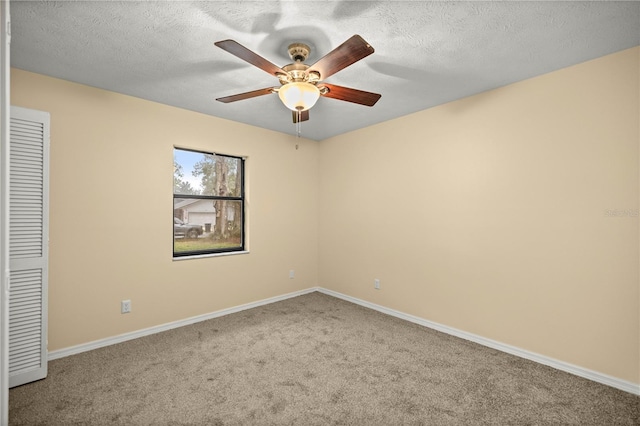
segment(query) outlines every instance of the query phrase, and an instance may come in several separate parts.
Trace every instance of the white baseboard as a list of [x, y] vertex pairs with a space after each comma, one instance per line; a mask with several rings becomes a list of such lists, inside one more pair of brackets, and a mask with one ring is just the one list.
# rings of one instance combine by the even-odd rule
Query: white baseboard
[[48, 352], [48, 360], [53, 360], [119, 343], [154, 334], [211, 319], [242, 311], [284, 300], [316, 291], [318, 291], [317, 287], [307, 289], [286, 294], [217, 311], [210, 313], [192, 317], [185, 319], [123, 334], [57, 350]]
[[548, 357], [477, 335], [463, 331], [405, 313], [324, 288], [318, 288], [317, 291], [335, 297], [420, 325], [494, 349], [526, 359], [606, 385], [640, 396], [640, 384], [630, 382]]
[[331, 290], [320, 287], [311, 288], [253, 302], [214, 312], [119, 335], [49, 352], [48, 359], [53, 360], [150, 335], [172, 329], [219, 317], [310, 293], [316, 291], [414, 323], [423, 326], [488, 347], [526, 359], [600, 383], [640, 396], [640, 384], [633, 383], [535, 353], [434, 322], [366, 301]]

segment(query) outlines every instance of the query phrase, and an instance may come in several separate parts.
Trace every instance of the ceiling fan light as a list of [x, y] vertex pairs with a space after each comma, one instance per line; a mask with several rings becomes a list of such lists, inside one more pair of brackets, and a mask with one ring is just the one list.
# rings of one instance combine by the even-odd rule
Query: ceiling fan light
[[281, 100], [285, 106], [293, 111], [304, 111], [309, 109], [314, 106], [320, 96], [320, 91], [315, 85], [305, 82], [293, 82], [284, 85], [279, 89], [278, 93]]

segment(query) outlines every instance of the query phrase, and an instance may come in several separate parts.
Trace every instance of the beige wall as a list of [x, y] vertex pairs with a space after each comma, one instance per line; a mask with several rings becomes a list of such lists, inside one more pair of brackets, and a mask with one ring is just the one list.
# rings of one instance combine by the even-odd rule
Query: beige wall
[[[300, 290], [317, 285], [317, 232], [318, 144], [261, 129], [14, 69], [11, 76], [12, 104], [51, 112], [51, 176], [49, 306], [49, 350], [55, 350]], [[247, 157], [247, 186], [250, 254], [179, 261], [172, 261], [172, 187], [173, 145]], [[119, 314], [122, 299], [132, 299], [132, 314]], [[288, 279], [289, 269], [295, 269], [295, 279]]]
[[[635, 48], [321, 142], [319, 285], [368, 301], [625, 380], [640, 383], [639, 231], [637, 215], [639, 190], [639, 48]], [[607, 217], [607, 209], [626, 215], [631, 208], [631, 216]], [[381, 279], [381, 290], [373, 290], [373, 278]]]
[[[12, 104], [52, 113], [51, 229], [49, 350], [56, 350], [318, 285], [433, 321], [639, 384], [638, 360], [640, 356], [639, 231], [637, 217], [607, 217], [606, 210], [637, 211], [639, 187], [639, 48], [636, 48], [318, 143], [302, 140], [298, 151], [293, 137], [13, 69], [12, 74]], [[247, 156], [251, 254], [172, 262], [171, 233], [167, 227], [171, 203], [173, 145]], [[125, 316], [119, 313], [120, 299], [131, 298], [134, 312]], [[152, 210], [147, 223], [135, 219], [141, 209]], [[373, 278], [381, 278], [382, 290], [373, 290]], [[296, 269], [296, 279], [287, 279], [290, 268]]]

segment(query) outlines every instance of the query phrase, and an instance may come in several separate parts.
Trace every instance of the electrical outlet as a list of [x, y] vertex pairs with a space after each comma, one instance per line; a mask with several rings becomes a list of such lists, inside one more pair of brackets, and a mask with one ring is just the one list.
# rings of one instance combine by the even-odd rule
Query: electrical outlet
[[122, 301], [121, 302], [121, 313], [123, 314], [132, 312], [131, 311], [131, 300], [124, 300]]
[[375, 280], [374, 278], [374, 288], [378, 290], [380, 289], [380, 280], [376, 278]]
[[294, 279], [295, 275], [295, 272], [292, 268], [289, 272], [289, 277], [290, 279]]

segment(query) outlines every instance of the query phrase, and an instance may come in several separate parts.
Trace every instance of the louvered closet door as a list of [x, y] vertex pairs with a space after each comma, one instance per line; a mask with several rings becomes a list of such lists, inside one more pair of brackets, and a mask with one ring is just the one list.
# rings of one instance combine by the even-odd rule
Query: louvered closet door
[[9, 314], [9, 386], [13, 387], [46, 377], [47, 371], [47, 288], [48, 262], [48, 179], [49, 157], [49, 113], [12, 107], [10, 125], [10, 212], [9, 217], [10, 233], [9, 249], [10, 267]]

